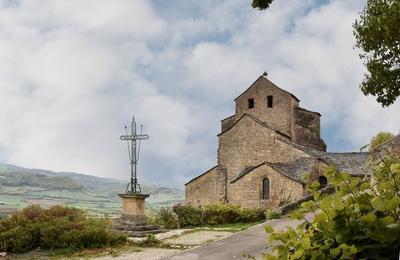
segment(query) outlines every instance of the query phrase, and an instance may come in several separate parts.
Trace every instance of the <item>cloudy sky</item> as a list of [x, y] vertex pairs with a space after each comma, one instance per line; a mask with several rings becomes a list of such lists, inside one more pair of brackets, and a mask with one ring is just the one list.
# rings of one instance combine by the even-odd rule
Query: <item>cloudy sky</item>
[[330, 151], [356, 151], [378, 132], [383, 130], [398, 133], [400, 126], [400, 102], [384, 109], [371, 97], [364, 97], [358, 87], [364, 72], [364, 67], [359, 59], [352, 33], [352, 23], [362, 9], [364, 0], [276, 0], [269, 11], [261, 12], [252, 9], [248, 0], [191, 0], [71, 0], [28, 0], [24, 1], [0, 0], [0, 162], [59, 171], [72, 171], [106, 177], [125, 178], [129, 176], [126, 145], [118, 139], [134, 114], [151, 138], [142, 144], [142, 150], [139, 175], [143, 182], [178, 186], [216, 164], [218, 121], [234, 113], [233, 99], [249, 86], [265, 69], [271, 80], [279, 86], [295, 94], [301, 101], [302, 107], [321, 112], [322, 134]]

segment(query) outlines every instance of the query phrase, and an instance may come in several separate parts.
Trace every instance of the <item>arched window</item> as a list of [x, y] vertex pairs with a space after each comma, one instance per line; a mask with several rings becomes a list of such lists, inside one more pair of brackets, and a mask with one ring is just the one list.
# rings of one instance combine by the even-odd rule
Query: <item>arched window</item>
[[270, 196], [269, 192], [270, 194], [270, 182], [268, 178], [264, 178], [263, 180], [262, 193], [262, 199], [269, 199]]
[[326, 187], [328, 182], [326, 177], [322, 175], [321, 175], [318, 180], [320, 184], [321, 187]]

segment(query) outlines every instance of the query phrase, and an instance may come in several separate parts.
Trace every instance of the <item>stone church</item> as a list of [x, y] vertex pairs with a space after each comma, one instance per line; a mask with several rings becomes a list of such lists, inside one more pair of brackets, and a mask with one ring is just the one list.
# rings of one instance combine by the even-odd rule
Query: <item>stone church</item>
[[221, 202], [240, 205], [249, 208], [275, 208], [286, 203], [300, 198], [306, 194], [308, 184], [317, 180], [323, 185], [327, 185], [327, 178], [323, 175], [325, 166], [332, 165], [341, 171], [345, 171], [355, 175], [363, 175], [367, 173], [366, 161], [369, 153], [332, 153], [326, 152], [326, 146], [320, 135], [320, 113], [308, 110], [299, 106], [300, 100], [294, 95], [280, 88], [270, 81], [264, 72], [251, 86], [235, 99], [235, 114], [221, 121], [221, 131], [218, 135], [218, 152], [217, 165], [186, 183], [185, 188], [185, 197], [186, 205], [198, 206]]

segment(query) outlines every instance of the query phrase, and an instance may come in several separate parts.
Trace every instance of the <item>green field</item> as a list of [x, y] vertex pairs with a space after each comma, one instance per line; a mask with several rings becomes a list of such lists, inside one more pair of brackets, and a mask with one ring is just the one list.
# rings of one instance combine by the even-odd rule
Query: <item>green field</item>
[[[96, 214], [107, 214], [111, 215], [116, 214], [121, 211], [121, 205], [120, 198], [116, 195], [123, 192], [125, 187], [125, 183], [118, 180], [103, 178], [81, 174], [62, 172], [54, 172], [43, 170], [31, 169], [27, 169], [16, 166], [0, 164], [0, 214], [11, 209], [20, 209], [33, 204], [38, 204], [45, 207], [56, 204], [60, 204], [82, 208], [87, 210]], [[151, 196], [146, 200], [146, 210], [151, 210], [161, 207], [168, 207], [183, 201], [183, 192], [177, 188], [160, 187], [152, 185], [143, 185], [143, 191]]]

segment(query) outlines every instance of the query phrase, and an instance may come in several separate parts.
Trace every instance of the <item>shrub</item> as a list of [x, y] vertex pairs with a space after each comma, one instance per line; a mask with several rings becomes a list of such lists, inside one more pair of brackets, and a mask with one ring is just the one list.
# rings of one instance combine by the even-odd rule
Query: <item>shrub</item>
[[224, 204], [213, 204], [209, 205], [206, 205], [203, 209], [203, 215], [204, 223], [207, 224], [211, 225], [220, 224], [233, 223], [238, 222], [241, 213], [240, 210], [240, 206]]
[[171, 208], [161, 208], [156, 217], [155, 218], [155, 223], [158, 225], [160, 225], [167, 229], [174, 229], [179, 228], [179, 223], [177, 215], [173, 212]]
[[264, 215], [266, 220], [276, 219], [281, 217], [281, 213], [275, 210], [273, 210], [267, 209], [266, 211], [265, 209]]
[[[326, 172], [330, 184], [337, 190], [334, 195], [322, 194], [318, 189], [320, 185], [316, 182], [311, 185], [314, 195], [314, 200], [302, 203], [300, 210], [292, 214], [293, 218], [304, 221], [297, 229], [290, 228], [281, 232], [275, 232], [271, 226], [266, 226], [266, 231], [272, 233], [269, 240], [277, 242], [273, 248], [277, 255], [266, 254], [266, 259], [294, 259], [398, 259], [400, 248], [400, 157], [387, 159], [381, 164], [374, 166], [373, 173], [377, 183], [371, 183], [358, 177], [353, 177], [346, 173], [340, 173], [331, 168]], [[315, 218], [311, 221], [305, 220], [304, 215], [308, 212], [313, 212]]]
[[190, 206], [182, 206], [178, 205], [173, 207], [173, 212], [177, 215], [179, 226], [179, 227], [196, 226], [203, 224], [203, 213], [201, 209]]
[[388, 132], [381, 132], [379, 133], [371, 139], [370, 143], [370, 147], [369, 151], [371, 152], [375, 150], [378, 146], [394, 137], [394, 136], [392, 133]]
[[265, 218], [263, 210], [257, 209], [243, 208], [240, 210], [240, 214], [237, 220], [238, 222], [249, 223], [254, 222], [258, 222], [264, 220], [265, 220]]
[[9, 218], [0, 221], [0, 251], [13, 252], [25, 252], [39, 247], [45, 249], [69, 249], [94, 248], [117, 245], [126, 242], [126, 236], [121, 233], [112, 230], [108, 219], [87, 219], [83, 211], [75, 208], [57, 206], [46, 209], [36, 206], [31, 206], [20, 212], [14, 214]]
[[173, 211], [176, 215], [178, 221], [179, 227], [196, 226], [205, 224], [209, 225], [224, 224], [236, 223], [241, 222], [245, 223], [254, 222], [260, 221], [264, 219], [263, 211], [256, 209], [252, 209], [242, 208], [239, 206], [220, 203], [221, 204], [213, 204], [207, 205], [201, 208], [198, 208], [190, 206], [174, 206]]

